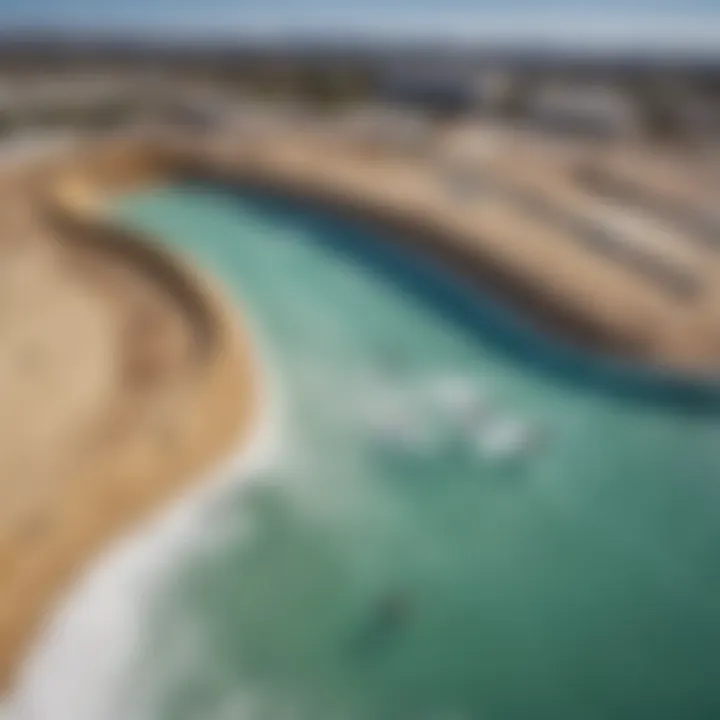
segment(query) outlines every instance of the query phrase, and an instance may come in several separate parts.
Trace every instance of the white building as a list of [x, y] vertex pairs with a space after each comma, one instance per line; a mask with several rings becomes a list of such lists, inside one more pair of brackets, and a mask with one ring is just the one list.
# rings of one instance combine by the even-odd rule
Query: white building
[[602, 85], [557, 83], [540, 83], [528, 98], [528, 118], [535, 124], [545, 129], [566, 133], [589, 134], [597, 136], [624, 136], [637, 133], [641, 127], [631, 100], [615, 90]]

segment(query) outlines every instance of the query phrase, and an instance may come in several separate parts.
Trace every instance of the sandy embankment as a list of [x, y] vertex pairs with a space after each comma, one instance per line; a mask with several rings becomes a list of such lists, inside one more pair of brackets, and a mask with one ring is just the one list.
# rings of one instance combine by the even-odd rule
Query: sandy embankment
[[[664, 281], [642, 271], [621, 253], [604, 252], [587, 241], [581, 230], [531, 211], [521, 199], [528, 188], [560, 217], [572, 212], [591, 218], [608, 212], [603, 200], [583, 194], [560, 157], [537, 156], [535, 145], [508, 144], [494, 154], [504, 160], [484, 160], [475, 170], [483, 181], [467, 198], [452, 192], [442, 153], [434, 161], [389, 151], [372, 151], [356, 142], [299, 129], [242, 139], [231, 133], [189, 139], [178, 136], [152, 145], [138, 141], [115, 147], [112, 163], [97, 156], [88, 160], [99, 180], [94, 187], [120, 187], [162, 179], [213, 181], [316, 203], [389, 231], [388, 238], [414, 246], [519, 312], [551, 334], [596, 353], [677, 374], [691, 380], [713, 378], [720, 351], [717, 290], [720, 267], [717, 255], [697, 248], [687, 239], [643, 227], [647, 246], [665, 268], [688, 277], [694, 292], [681, 296]], [[92, 205], [94, 198], [85, 196], [80, 182], [74, 196]], [[620, 232], [614, 242], [632, 245]]]
[[[12, 264], [18, 265], [16, 288], [2, 307], [0, 389], [5, 409], [0, 420], [13, 439], [10, 447], [0, 449], [1, 459], [13, 458], [14, 464], [0, 467], [1, 490], [7, 500], [22, 491], [22, 503], [5, 503], [0, 525], [0, 684], [7, 689], [30, 643], [37, 638], [59, 595], [108, 542], [172, 497], [247, 437], [259, 404], [251, 349], [233, 310], [215, 286], [184, 262], [148, 239], [112, 225], [101, 213], [99, 203], [107, 193], [160, 176], [135, 153], [125, 165], [113, 151], [100, 150], [18, 180], [18, 198], [34, 198], [27, 215], [5, 231], [13, 236]], [[44, 222], [37, 216], [41, 205]]]

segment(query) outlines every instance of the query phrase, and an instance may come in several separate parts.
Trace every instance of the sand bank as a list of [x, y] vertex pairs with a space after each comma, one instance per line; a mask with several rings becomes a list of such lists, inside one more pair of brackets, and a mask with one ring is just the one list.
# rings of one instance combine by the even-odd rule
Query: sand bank
[[[121, 188], [94, 170], [93, 154], [37, 170], [17, 180], [18, 197], [29, 199], [28, 217], [19, 217], [11, 230], [19, 251], [17, 294], [10, 298], [3, 321], [8, 368], [0, 368], [0, 384], [17, 387], [17, 376], [28, 375], [27, 392], [16, 392], [6, 418], [6, 425], [17, 428], [15, 443], [4, 455], [18, 457], [1, 479], [9, 498], [22, 485], [22, 503], [6, 504], [0, 527], [0, 682], [8, 687], [28, 647], [39, 635], [57, 599], [107, 543], [149, 515], [238, 446], [248, 434], [259, 404], [252, 350], [237, 315], [220, 290], [182, 260], [149, 239], [116, 226], [102, 213], [101, 198]], [[29, 327], [45, 343], [35, 347], [6, 329]], [[29, 324], [27, 307], [39, 306]], [[31, 390], [44, 385], [44, 394]]]

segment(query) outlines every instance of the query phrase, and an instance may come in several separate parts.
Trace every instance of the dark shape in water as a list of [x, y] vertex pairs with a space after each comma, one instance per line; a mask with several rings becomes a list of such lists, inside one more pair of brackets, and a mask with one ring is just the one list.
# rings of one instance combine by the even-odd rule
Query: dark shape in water
[[361, 657], [383, 649], [387, 644], [405, 624], [411, 607], [407, 595], [401, 591], [394, 591], [386, 594], [379, 599], [367, 623], [363, 626], [355, 637], [351, 645], [352, 652]]

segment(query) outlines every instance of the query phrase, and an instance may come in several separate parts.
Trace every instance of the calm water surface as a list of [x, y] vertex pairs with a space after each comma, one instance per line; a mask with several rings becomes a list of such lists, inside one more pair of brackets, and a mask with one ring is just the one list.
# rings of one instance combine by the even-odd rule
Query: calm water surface
[[[126, 197], [118, 210], [128, 223], [155, 234], [214, 273], [252, 318], [279, 372], [287, 418], [282, 454], [260, 482], [236, 491], [211, 520], [212, 546], [187, 557], [158, 598], [132, 684], [137, 701], [156, 719], [440, 720], [717, 719], [720, 712], [720, 424], [710, 415], [603, 391], [540, 366], [523, 342], [503, 342], [482, 327], [499, 322], [483, 298], [463, 295], [448, 278], [389, 247], [369, 231], [309, 209], [198, 186], [176, 186]], [[478, 452], [458, 428], [445, 421], [422, 389], [442, 378], [460, 376], [478, 386], [494, 416], [513, 417], [539, 430], [541, 441], [528, 456], [503, 461]], [[405, 416], [428, 431], [434, 444], [417, 447], [380, 440], [376, 410], [397, 394], [404, 398]]]

